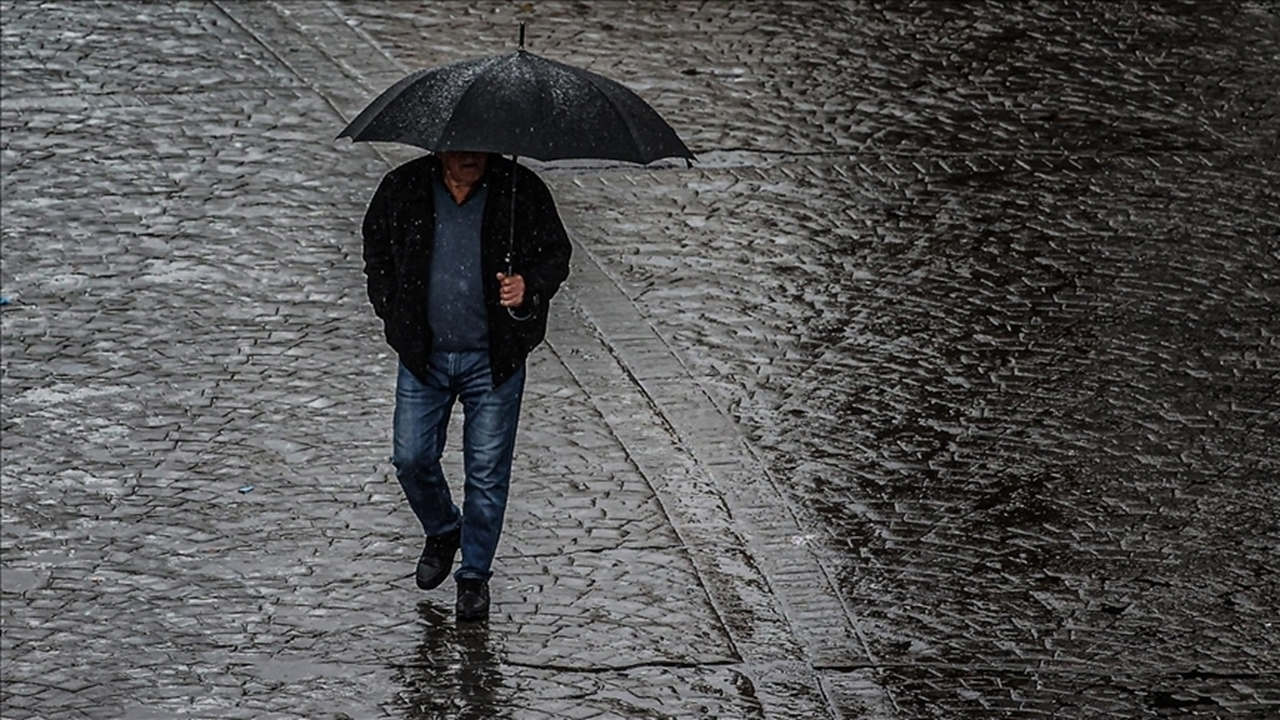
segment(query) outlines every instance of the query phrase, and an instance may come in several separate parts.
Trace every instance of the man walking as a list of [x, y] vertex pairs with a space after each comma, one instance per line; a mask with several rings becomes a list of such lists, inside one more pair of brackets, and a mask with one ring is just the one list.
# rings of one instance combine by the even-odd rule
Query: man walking
[[[493, 153], [441, 152], [413, 160], [388, 173], [373, 196], [363, 223], [363, 253], [370, 301], [384, 324], [386, 339], [399, 356], [393, 431], [393, 465], [408, 502], [427, 536], [416, 570], [416, 583], [425, 590], [437, 588], [449, 574], [459, 547], [463, 557], [456, 572], [458, 620], [478, 620], [488, 617], [491, 570], [506, 508], [527, 354], [545, 338], [548, 303], [569, 273], [570, 244], [548, 188], [532, 171]], [[463, 408], [464, 499], [460, 509], [454, 501], [440, 464], [452, 407], [459, 400]]]

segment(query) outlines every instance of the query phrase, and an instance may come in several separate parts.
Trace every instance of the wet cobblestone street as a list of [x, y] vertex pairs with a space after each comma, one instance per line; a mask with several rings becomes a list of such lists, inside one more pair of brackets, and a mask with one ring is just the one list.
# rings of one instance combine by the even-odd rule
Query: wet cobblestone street
[[[1273, 2], [1163, 3], [670, 2], [666, 3], [0, 2], [0, 247], [0, 410], [0, 715], [4, 718], [753, 718], [758, 720], [981, 718], [1273, 718], [1280, 712], [1280, 198], [1280, 6]], [[548, 342], [532, 356], [506, 532], [495, 565], [493, 618], [483, 626], [454, 623], [452, 583], [423, 594], [411, 578], [420, 538], [388, 462], [395, 361], [364, 295], [358, 222], [381, 174], [419, 151], [332, 139], [376, 94], [411, 70], [513, 49], [518, 20], [529, 22], [529, 50], [619, 80], [653, 104], [699, 157], [696, 164], [531, 163], [551, 186], [576, 247], [571, 278], [555, 302]]]

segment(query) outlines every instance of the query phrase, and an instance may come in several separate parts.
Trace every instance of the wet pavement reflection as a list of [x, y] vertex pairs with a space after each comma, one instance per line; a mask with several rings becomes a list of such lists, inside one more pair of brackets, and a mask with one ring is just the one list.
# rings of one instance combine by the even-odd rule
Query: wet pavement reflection
[[421, 619], [420, 630], [422, 641], [414, 657], [396, 669], [405, 688], [393, 699], [394, 704], [403, 706], [405, 720], [427, 720], [443, 717], [476, 720], [511, 718], [510, 692], [505, 692], [501, 658], [494, 649], [487, 622], [460, 623], [455, 626], [452, 621], [452, 609], [436, 601], [424, 600], [416, 606]]

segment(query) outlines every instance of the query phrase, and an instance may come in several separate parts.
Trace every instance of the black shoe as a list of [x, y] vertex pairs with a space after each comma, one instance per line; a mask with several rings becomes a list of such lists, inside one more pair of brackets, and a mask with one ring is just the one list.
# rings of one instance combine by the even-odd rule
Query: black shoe
[[457, 602], [456, 607], [457, 619], [463, 621], [475, 621], [487, 619], [489, 613], [490, 599], [488, 581], [471, 578], [458, 579], [457, 586]]
[[454, 559], [460, 544], [460, 530], [448, 535], [427, 537], [422, 554], [416, 566], [416, 582], [419, 588], [429, 591], [439, 586], [451, 572]]

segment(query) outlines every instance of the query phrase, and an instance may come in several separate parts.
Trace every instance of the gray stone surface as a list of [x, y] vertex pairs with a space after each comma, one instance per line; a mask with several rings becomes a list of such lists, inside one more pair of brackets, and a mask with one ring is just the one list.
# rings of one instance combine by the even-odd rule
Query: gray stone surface
[[[0, 311], [0, 647], [3, 718], [633, 718], [1270, 717], [1280, 713], [1277, 477], [1280, 473], [1280, 206], [1276, 125], [1280, 10], [1272, 3], [1165, 4], [657, 3], [15, 2], [0, 2], [0, 292], [13, 301]], [[549, 342], [532, 356], [513, 497], [487, 627], [454, 624], [450, 588], [423, 594], [411, 582], [418, 532], [388, 465], [393, 361], [364, 297], [357, 223], [380, 174], [418, 151], [332, 140], [373, 95], [412, 69], [511, 49], [522, 18], [533, 51], [606, 74], [632, 87], [669, 119], [699, 157], [698, 165], [534, 164], [553, 188], [577, 247], [572, 277], [557, 301]]]

